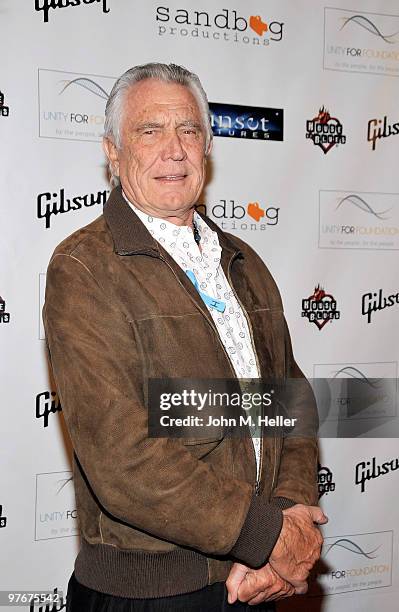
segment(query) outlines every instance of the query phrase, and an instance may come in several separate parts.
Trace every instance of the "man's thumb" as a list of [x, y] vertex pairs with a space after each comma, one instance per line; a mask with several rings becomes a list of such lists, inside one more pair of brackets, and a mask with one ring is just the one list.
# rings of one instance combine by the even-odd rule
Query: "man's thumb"
[[328, 522], [328, 518], [319, 507], [315, 506], [311, 506], [310, 505], [309, 510], [311, 514], [313, 522], [319, 524], [325, 524]]
[[241, 583], [244, 579], [249, 568], [242, 564], [238, 563], [234, 563], [230, 571], [230, 573], [226, 582], [226, 586], [228, 591], [228, 603], [231, 604], [237, 600], [238, 590]]

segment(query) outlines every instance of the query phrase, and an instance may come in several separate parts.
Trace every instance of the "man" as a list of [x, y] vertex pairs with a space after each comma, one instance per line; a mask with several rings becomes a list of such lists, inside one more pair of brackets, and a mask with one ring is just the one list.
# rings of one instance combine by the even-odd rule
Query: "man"
[[263, 602], [306, 591], [308, 573], [319, 555], [322, 540], [316, 524], [327, 520], [316, 506], [316, 441], [312, 439], [271, 437], [255, 440], [218, 435], [204, 440], [149, 438], [147, 430], [147, 381], [151, 378], [214, 378], [303, 377], [294, 360], [278, 289], [261, 259], [242, 241], [221, 231], [211, 220], [193, 211], [204, 184], [206, 162], [212, 142], [207, 99], [197, 76], [176, 65], [150, 64], [131, 68], [116, 81], [107, 103], [104, 144], [115, 187], [100, 218], [66, 238], [56, 249], [49, 264], [43, 318], [54, 375], [74, 450], [74, 480], [82, 542], [68, 590], [68, 612], [103, 610], [173, 610], [196, 611], [238, 609], [273, 609]]

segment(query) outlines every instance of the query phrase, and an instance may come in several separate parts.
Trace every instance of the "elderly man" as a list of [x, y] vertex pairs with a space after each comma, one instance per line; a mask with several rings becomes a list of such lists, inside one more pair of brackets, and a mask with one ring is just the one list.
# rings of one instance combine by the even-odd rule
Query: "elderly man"
[[74, 481], [82, 541], [68, 588], [68, 612], [171, 610], [198, 611], [272, 609], [270, 601], [306, 591], [308, 573], [319, 555], [322, 540], [317, 525], [327, 520], [316, 505], [316, 440], [309, 438], [262, 437], [258, 439], [217, 436], [206, 441], [148, 437], [147, 382], [149, 378], [229, 379], [303, 376], [294, 360], [277, 287], [261, 259], [245, 242], [220, 230], [211, 220], [194, 211], [204, 183], [206, 164], [212, 142], [207, 99], [197, 76], [177, 65], [149, 64], [128, 69], [116, 82], [107, 102], [104, 144], [115, 186], [100, 218], [66, 238], [56, 249], [49, 264], [43, 316], [52, 367], [74, 451]]

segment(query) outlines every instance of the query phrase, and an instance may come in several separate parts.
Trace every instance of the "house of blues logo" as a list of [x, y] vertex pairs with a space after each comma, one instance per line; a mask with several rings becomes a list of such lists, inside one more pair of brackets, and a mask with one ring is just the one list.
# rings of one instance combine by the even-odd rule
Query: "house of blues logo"
[[318, 285], [315, 289], [312, 295], [302, 300], [302, 317], [308, 318], [309, 322], [314, 323], [320, 331], [328, 322], [341, 318], [340, 317], [340, 312], [337, 308], [337, 302], [331, 294], [328, 294]]

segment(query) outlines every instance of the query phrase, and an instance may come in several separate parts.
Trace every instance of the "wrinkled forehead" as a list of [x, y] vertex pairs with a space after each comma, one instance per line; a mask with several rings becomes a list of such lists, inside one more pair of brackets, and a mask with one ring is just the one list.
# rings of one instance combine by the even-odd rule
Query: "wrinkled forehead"
[[147, 79], [134, 84], [130, 88], [126, 94], [124, 108], [124, 118], [123, 123], [126, 125], [131, 125], [139, 122], [152, 120], [166, 122], [186, 120], [201, 122], [201, 112], [195, 97], [188, 87], [175, 83], [170, 83], [152, 79]]

